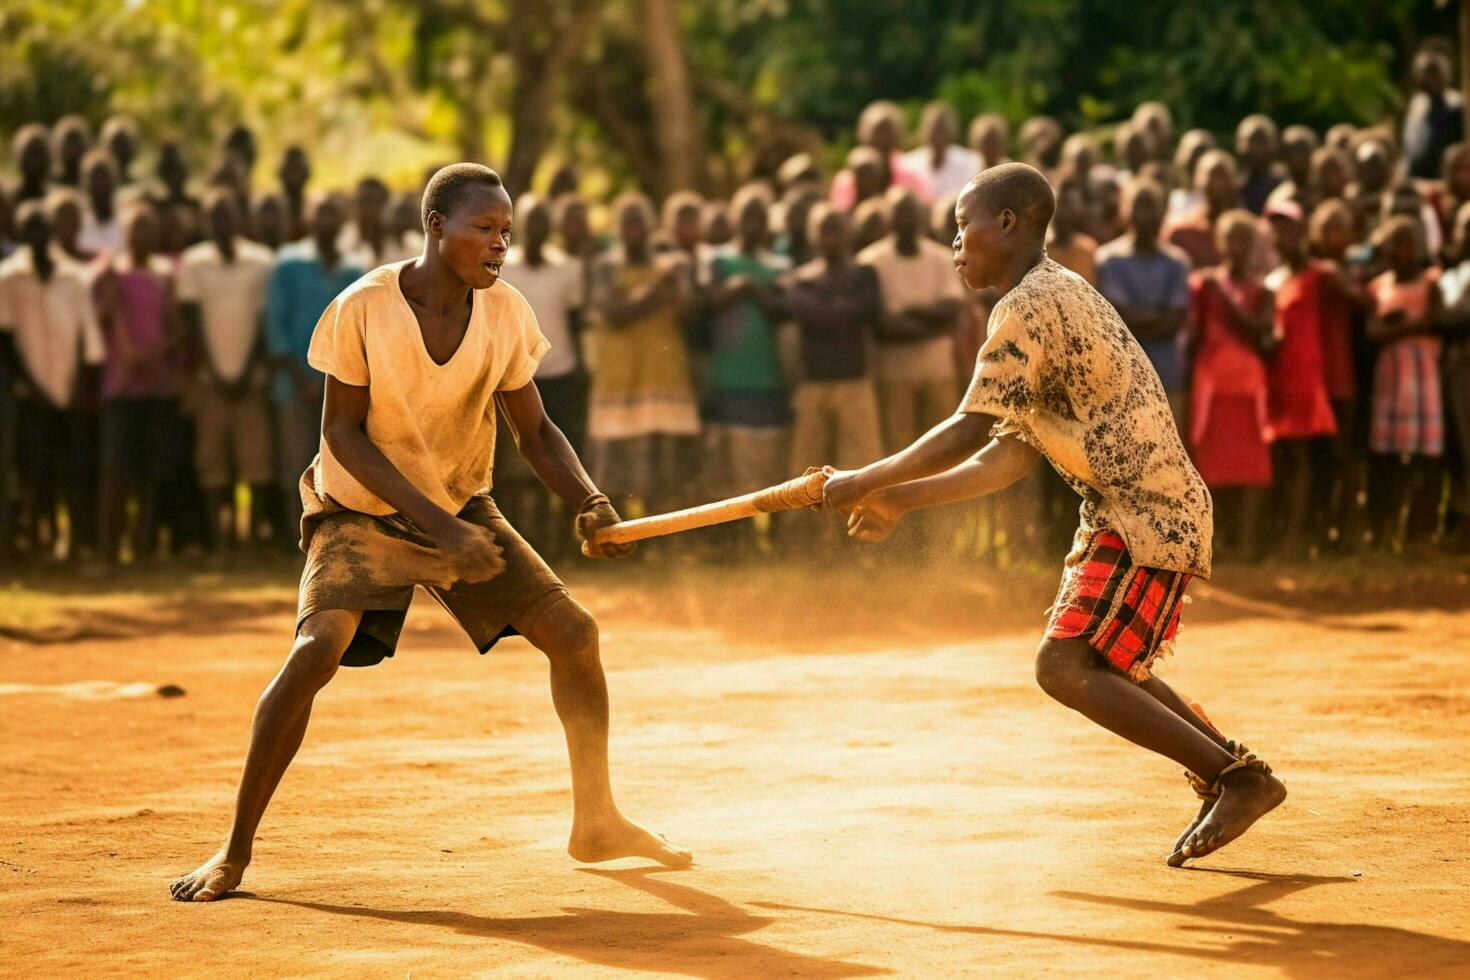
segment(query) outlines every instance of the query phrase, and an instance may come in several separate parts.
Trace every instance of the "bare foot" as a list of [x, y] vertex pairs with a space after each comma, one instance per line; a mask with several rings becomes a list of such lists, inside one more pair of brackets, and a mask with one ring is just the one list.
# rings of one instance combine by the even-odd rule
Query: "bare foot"
[[597, 863], [625, 857], [645, 857], [670, 868], [688, 868], [693, 861], [691, 852], [676, 847], [661, 835], [652, 833], [617, 815], [609, 820], [574, 824], [567, 850], [574, 860], [585, 863]]
[[1243, 767], [1221, 778], [1222, 794], [1208, 815], [1170, 859], [1181, 856], [1179, 863], [1188, 858], [1198, 858], [1212, 853], [1240, 836], [1261, 817], [1276, 807], [1286, 798], [1287, 790], [1283, 783], [1274, 776]]
[[1171, 867], [1181, 867], [1188, 857], [1182, 853], [1181, 849], [1186, 841], [1195, 830], [1204, 820], [1214, 805], [1216, 799], [1203, 799], [1196, 815], [1177, 840], [1165, 862]]
[[212, 901], [227, 894], [240, 884], [250, 859], [231, 858], [223, 847], [218, 853], [195, 870], [175, 880], [169, 888], [173, 900], [203, 902]]

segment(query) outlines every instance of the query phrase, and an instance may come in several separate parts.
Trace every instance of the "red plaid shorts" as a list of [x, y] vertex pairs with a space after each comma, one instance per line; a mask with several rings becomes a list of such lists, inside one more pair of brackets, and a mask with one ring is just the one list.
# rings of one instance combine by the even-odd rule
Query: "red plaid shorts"
[[1133, 565], [1122, 537], [1111, 530], [1096, 532], [1080, 559], [1066, 568], [1045, 636], [1049, 638], [1084, 638], [1115, 667], [1137, 682], [1147, 681], [1150, 666], [1177, 634], [1185, 590], [1192, 576], [1187, 573]]

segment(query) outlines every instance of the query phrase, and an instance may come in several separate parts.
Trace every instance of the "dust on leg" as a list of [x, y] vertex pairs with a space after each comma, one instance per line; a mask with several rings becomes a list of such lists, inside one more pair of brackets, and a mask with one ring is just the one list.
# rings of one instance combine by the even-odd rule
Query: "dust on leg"
[[645, 857], [671, 868], [685, 868], [693, 862], [691, 853], [622, 817], [613, 799], [608, 768], [608, 694], [601, 664], [597, 624], [588, 612], [568, 596], [553, 603], [524, 631], [528, 640], [545, 654], [549, 660], [553, 703], [565, 730], [571, 766], [574, 812], [568, 852], [577, 861], [597, 862], [626, 857]]
[[313, 615], [303, 622], [288, 659], [262, 695], [254, 716], [249, 748], [237, 795], [234, 820], [228, 839], [216, 854], [193, 871], [175, 880], [169, 889], [173, 899], [180, 901], [212, 901], [237, 888], [251, 859], [254, 836], [260, 820], [280, 780], [303, 741], [314, 697], [334, 675], [357, 627], [361, 613], [335, 610]]

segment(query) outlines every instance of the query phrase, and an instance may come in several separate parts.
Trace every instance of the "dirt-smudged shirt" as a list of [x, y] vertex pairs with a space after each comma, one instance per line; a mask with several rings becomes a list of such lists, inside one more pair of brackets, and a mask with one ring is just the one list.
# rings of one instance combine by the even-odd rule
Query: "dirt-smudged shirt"
[[1135, 564], [1209, 577], [1212, 559], [1212, 503], [1207, 488], [1186, 454], [1159, 378], [1142, 349], [1113, 307], [1086, 281], [1045, 256], [991, 311], [986, 340], [960, 411], [996, 415], [995, 435], [1014, 435], [1038, 450], [1083, 498], [1077, 544], [1081, 548], [1099, 528], [1111, 528], [1123, 537]]
[[[378, 267], [342, 292], [321, 315], [311, 340], [307, 363], [346, 384], [370, 388], [365, 431], [370, 440], [417, 489], [449, 514], [457, 514], [474, 494], [489, 491], [496, 433], [495, 392], [518, 389], [529, 383], [549, 346], [526, 299], [504, 280], [473, 294], [473, 309], [461, 345], [444, 365], [429, 356], [416, 316], [402, 292], [398, 276], [413, 259]], [[342, 508], [382, 517], [395, 509], [361, 485], [333, 455], [323, 439], [314, 469], [315, 500], [303, 489], [306, 515]]]

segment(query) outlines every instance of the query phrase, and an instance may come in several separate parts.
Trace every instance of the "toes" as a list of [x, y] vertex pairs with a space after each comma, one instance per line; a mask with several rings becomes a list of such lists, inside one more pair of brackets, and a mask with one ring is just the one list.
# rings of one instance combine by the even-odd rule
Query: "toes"
[[1188, 855], [1181, 851], [1175, 851], [1166, 858], [1166, 864], [1170, 867], [1176, 868], [1182, 867], [1188, 858]]

